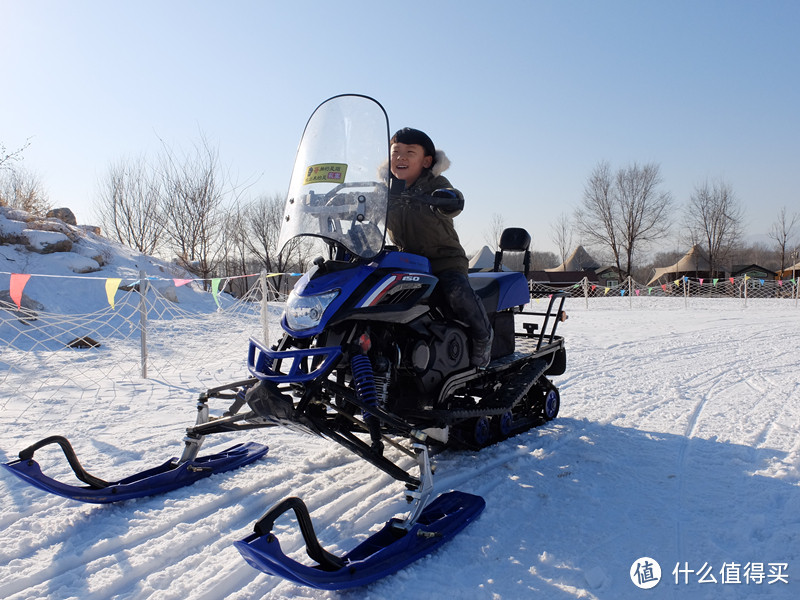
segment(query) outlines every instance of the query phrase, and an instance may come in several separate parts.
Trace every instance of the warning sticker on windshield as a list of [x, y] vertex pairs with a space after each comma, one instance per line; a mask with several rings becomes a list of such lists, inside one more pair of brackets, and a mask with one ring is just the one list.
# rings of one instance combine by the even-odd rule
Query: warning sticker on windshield
[[303, 185], [318, 183], [343, 183], [345, 179], [345, 175], [347, 170], [347, 165], [340, 163], [324, 163], [309, 166], [307, 170]]

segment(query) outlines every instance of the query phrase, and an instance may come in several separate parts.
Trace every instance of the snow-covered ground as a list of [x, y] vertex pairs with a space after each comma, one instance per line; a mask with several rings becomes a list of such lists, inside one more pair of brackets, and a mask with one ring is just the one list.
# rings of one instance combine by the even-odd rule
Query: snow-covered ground
[[[308, 598], [545, 599], [787, 599], [800, 597], [800, 310], [792, 303], [720, 300], [685, 307], [665, 299], [639, 300], [599, 299], [587, 310], [581, 300], [568, 301], [569, 320], [560, 329], [568, 344], [568, 371], [556, 380], [562, 399], [561, 415], [551, 423], [477, 453], [449, 452], [436, 456], [436, 480], [441, 490], [456, 489], [483, 496], [488, 504], [481, 517], [436, 553], [366, 588], [341, 593], [315, 591], [257, 572], [244, 562], [232, 544], [247, 535], [262, 512], [289, 494], [306, 501], [324, 547], [343, 553], [393, 515], [404, 511], [400, 484], [333, 443], [281, 429], [207, 440], [204, 452], [249, 439], [271, 446], [265, 459], [237, 471], [212, 477], [165, 495], [105, 506], [84, 505], [40, 492], [3, 471], [0, 480], [0, 598], [107, 599], [117, 598], [200, 599]], [[116, 380], [112, 374], [92, 398], [66, 385], [58, 398], [30, 404], [25, 411], [0, 412], [0, 461], [12, 460], [21, 448], [45, 436], [58, 433], [69, 436], [86, 469], [106, 479], [121, 477], [181, 454], [183, 429], [194, 421], [194, 398], [205, 388], [243, 376], [246, 330], [225, 335], [226, 348], [241, 347], [241, 361], [229, 350], [204, 353], [204, 361], [187, 361], [178, 378]], [[638, 589], [629, 575], [633, 565], [647, 576], [643, 556], [659, 561], [663, 579], [651, 590]], [[68, 468], [59, 452], [36, 453], [46, 472], [67, 478]], [[277, 530], [283, 547], [303, 557], [300, 534], [287, 524]], [[211, 330], [183, 336], [180, 344], [208, 347]]]

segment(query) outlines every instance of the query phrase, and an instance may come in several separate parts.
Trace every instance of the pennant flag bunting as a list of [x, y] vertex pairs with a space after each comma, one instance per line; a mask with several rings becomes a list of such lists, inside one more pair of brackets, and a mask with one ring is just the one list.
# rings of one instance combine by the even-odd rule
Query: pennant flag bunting
[[219, 286], [221, 278], [213, 278], [211, 281], [212, 294], [213, 298], [217, 305], [217, 306], [221, 308], [221, 306], [218, 298]]
[[193, 281], [192, 279], [173, 279], [174, 284], [176, 287], [180, 287], [189, 283]]
[[699, 281], [699, 283], [702, 287], [704, 280], [704, 278], [700, 278]]
[[667, 292], [666, 291], [666, 284], [662, 284], [661, 286], [663, 291]]
[[714, 278], [713, 281], [713, 285], [716, 286], [719, 280], [718, 278]]
[[10, 279], [10, 296], [16, 305], [18, 309], [21, 309], [21, 301], [24, 288], [31, 276], [30, 274], [11, 274]]
[[115, 308], [115, 295], [118, 289], [121, 282], [121, 278], [108, 278], [105, 283], [105, 288], [108, 302], [112, 309]]

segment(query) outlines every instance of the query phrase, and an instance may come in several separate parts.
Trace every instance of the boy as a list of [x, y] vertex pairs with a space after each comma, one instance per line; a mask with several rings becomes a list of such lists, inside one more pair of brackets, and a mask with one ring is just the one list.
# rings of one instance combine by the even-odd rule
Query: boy
[[439, 280], [442, 291], [451, 309], [469, 328], [472, 344], [470, 365], [484, 369], [490, 361], [493, 332], [482, 303], [470, 286], [468, 279], [468, 260], [454, 227], [453, 220], [463, 209], [463, 196], [441, 173], [451, 165], [443, 151], [436, 149], [432, 141], [424, 132], [410, 128], [402, 128], [391, 138], [390, 168], [393, 179], [405, 181], [405, 187], [401, 193], [390, 198], [387, 226], [392, 242], [404, 251], [424, 256], [429, 259], [433, 273]]

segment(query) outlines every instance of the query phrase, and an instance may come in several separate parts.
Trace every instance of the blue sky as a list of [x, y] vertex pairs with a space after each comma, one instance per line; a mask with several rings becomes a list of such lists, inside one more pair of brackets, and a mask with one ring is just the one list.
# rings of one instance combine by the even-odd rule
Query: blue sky
[[[571, 213], [580, 201], [586, 178], [601, 159], [615, 168], [655, 161], [678, 206], [684, 205], [697, 184], [719, 178], [730, 184], [744, 206], [748, 233], [764, 237], [782, 206], [800, 211], [797, 175], [800, 158], [800, 2], [792, 1], [448, 1], [269, 1], [139, 0], [135, 2], [0, 0], [0, 85], [0, 140], [11, 150], [31, 139], [22, 164], [40, 177], [54, 205], [72, 207], [81, 222], [91, 222], [99, 183], [113, 161], [145, 154], [155, 159], [163, 141], [174, 149], [188, 148], [205, 135], [235, 179], [251, 183], [252, 195], [286, 191], [295, 151], [307, 117], [322, 100], [342, 92], [372, 95], [386, 107], [392, 130], [405, 126], [423, 128], [454, 162], [447, 175], [468, 201], [456, 224], [468, 252], [484, 245], [490, 219], [499, 213], [507, 226], [524, 226], [532, 233], [536, 250], [553, 250], [551, 224], [562, 212]], [[663, 249], [685, 249], [676, 240]]]

